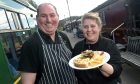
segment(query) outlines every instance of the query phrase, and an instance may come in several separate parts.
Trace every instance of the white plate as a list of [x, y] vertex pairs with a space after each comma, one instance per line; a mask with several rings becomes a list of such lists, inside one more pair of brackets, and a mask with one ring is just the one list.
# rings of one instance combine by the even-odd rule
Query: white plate
[[75, 66], [73, 61], [78, 58], [79, 58], [80, 55], [78, 55], [72, 58], [69, 62], [69, 66], [72, 68], [80, 70], [84, 70], [96, 68], [100, 66], [109, 61], [110, 57], [110, 55], [106, 52], [104, 52], [105, 56], [104, 61], [102, 63], [92, 67], [83, 68], [77, 67]]

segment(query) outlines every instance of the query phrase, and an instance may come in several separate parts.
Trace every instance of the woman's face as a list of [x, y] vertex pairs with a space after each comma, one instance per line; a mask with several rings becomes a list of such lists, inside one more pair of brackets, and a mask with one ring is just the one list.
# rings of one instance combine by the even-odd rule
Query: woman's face
[[84, 36], [87, 40], [87, 42], [92, 43], [96, 43], [98, 40], [100, 34], [101, 28], [97, 23], [96, 20], [90, 19], [85, 19], [83, 22], [82, 29]]

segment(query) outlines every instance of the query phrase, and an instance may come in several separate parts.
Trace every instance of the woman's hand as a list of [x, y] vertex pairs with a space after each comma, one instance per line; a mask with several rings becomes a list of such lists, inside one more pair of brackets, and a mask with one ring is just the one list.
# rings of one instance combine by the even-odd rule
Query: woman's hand
[[99, 69], [104, 76], [107, 77], [108, 77], [113, 74], [114, 70], [112, 66], [113, 65], [111, 65], [107, 63], [103, 64], [105, 65], [101, 65], [103, 66], [99, 68]]

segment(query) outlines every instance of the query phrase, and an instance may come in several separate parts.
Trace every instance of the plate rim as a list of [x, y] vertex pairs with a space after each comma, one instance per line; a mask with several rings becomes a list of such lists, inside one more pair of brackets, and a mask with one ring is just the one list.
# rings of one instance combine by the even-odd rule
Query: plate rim
[[[106, 56], [104, 60], [106, 60], [100, 64], [97, 65], [93, 67], [82, 68], [74, 66], [73, 60], [79, 57], [81, 55], [79, 54], [75, 56], [69, 60], [69, 66], [74, 69], [80, 70], [84, 70], [93, 69], [98, 67], [106, 63], [110, 60], [110, 54], [104, 51], [103, 51], [106, 55], [104, 56]], [[72, 65], [72, 63], [73, 63], [73, 64]]]

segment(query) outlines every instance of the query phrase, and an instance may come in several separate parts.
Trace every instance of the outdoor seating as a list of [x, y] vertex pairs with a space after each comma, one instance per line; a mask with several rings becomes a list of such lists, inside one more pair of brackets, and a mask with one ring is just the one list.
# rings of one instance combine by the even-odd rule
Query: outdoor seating
[[140, 36], [130, 37], [129, 35], [128, 40], [128, 42], [126, 47], [126, 51], [123, 51], [121, 52], [121, 56], [125, 62], [136, 66], [139, 68], [140, 66], [140, 60], [139, 62], [140, 58]]

